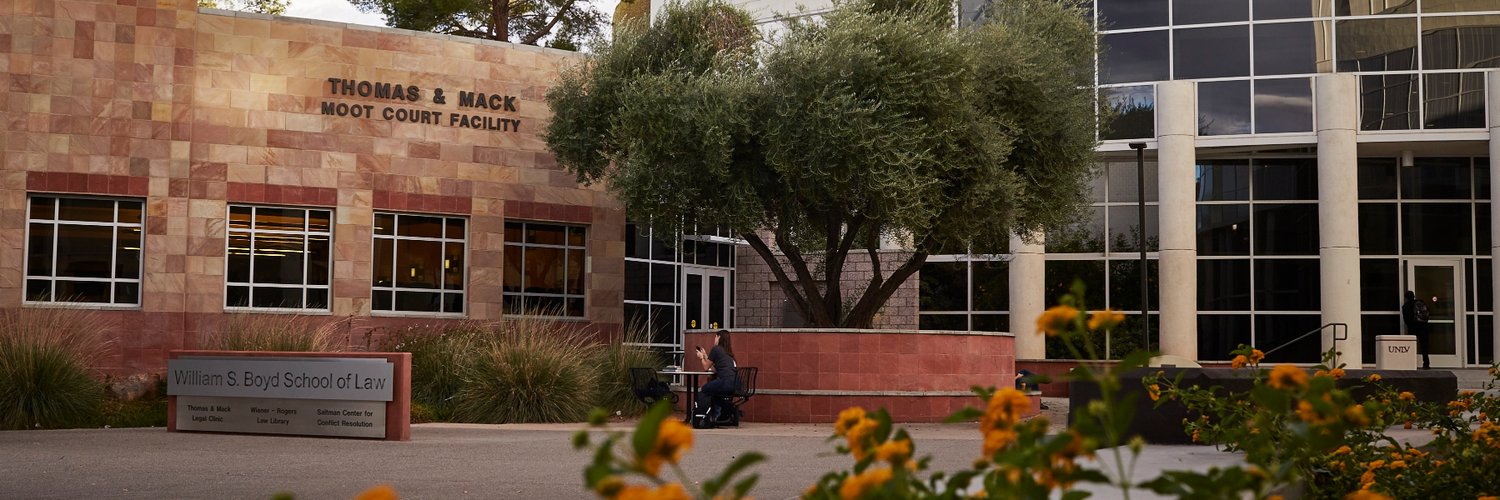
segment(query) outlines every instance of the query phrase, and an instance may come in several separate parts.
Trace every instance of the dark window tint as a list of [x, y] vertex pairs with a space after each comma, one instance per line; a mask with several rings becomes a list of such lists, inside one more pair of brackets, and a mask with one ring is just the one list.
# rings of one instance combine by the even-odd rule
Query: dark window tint
[[1202, 82], [1198, 83], [1198, 134], [1204, 136], [1246, 134], [1251, 133], [1251, 104], [1250, 81], [1245, 80], [1236, 81]]
[[651, 264], [651, 300], [657, 302], [674, 302], [677, 285], [678, 267], [670, 264]]
[[1466, 200], [1471, 198], [1471, 172], [1469, 158], [1417, 158], [1414, 167], [1400, 168], [1402, 199], [1457, 199]]
[[1254, 162], [1252, 170], [1254, 191], [1255, 200], [1317, 200], [1318, 195], [1316, 158], [1288, 159], [1261, 159]]
[[1389, 74], [1387, 75], [1365, 75], [1360, 77], [1360, 130], [1409, 130], [1418, 128], [1418, 109], [1417, 74]]
[[1492, 287], [1493, 279], [1492, 259], [1474, 259], [1470, 262], [1476, 262], [1476, 274], [1474, 274], [1474, 286], [1471, 288], [1477, 292], [1471, 295], [1476, 295], [1478, 301], [1476, 311], [1489, 312], [1493, 311], [1493, 291]]
[[1446, 255], [1473, 255], [1471, 215], [1472, 205], [1465, 203], [1406, 203], [1402, 205], [1403, 251], [1407, 254]]
[[1396, 259], [1361, 259], [1360, 264], [1360, 277], [1361, 309], [1365, 311], [1399, 311], [1402, 295], [1401, 290], [1400, 261]]
[[971, 316], [971, 329], [975, 331], [1000, 332], [1008, 332], [1010, 331], [1008, 314], [975, 314]]
[[306, 210], [273, 208], [260, 207], [255, 210], [254, 221], [254, 229], [258, 230], [293, 231], [302, 231], [306, 229]]
[[966, 305], [968, 292], [967, 265], [963, 262], [930, 262], [923, 265], [920, 271], [919, 311], [963, 311], [967, 309]]
[[1334, 0], [1334, 10], [1336, 15], [1343, 16], [1359, 16], [1393, 14], [1410, 14], [1416, 12], [1417, 0], [1387, 1], [1355, 0]]
[[59, 203], [58, 218], [61, 220], [95, 222], [115, 222], [115, 201], [102, 199], [78, 198], [60, 198]]
[[1429, 17], [1422, 18], [1423, 66], [1428, 69], [1500, 68], [1500, 15]]
[[1174, 78], [1181, 79], [1249, 76], [1250, 43], [1248, 25], [1204, 28], [1180, 29], [1174, 30], [1175, 70]]
[[34, 223], [29, 225], [30, 233], [28, 237], [27, 274], [31, 276], [52, 276], [54, 252], [54, 225], [49, 223], [44, 224]]
[[1311, 73], [1316, 72], [1318, 38], [1317, 27], [1320, 23], [1306, 22], [1275, 24], [1262, 24], [1254, 26], [1254, 62], [1256, 75], [1273, 75]]
[[1197, 246], [1200, 255], [1248, 255], [1250, 246], [1249, 206], [1244, 204], [1234, 204], [1232, 205], [1200, 205], [1197, 210]]
[[649, 263], [637, 261], [625, 261], [625, 300], [645, 301], [649, 301], [649, 287], [650, 267]]
[[56, 276], [99, 278], [112, 278], [112, 256], [114, 229], [110, 226], [86, 226], [61, 224], [57, 228]]
[[1315, 363], [1320, 360], [1322, 351], [1321, 344], [1321, 336], [1316, 334], [1294, 341], [1303, 334], [1318, 329], [1320, 325], [1320, 317], [1316, 315], [1256, 315], [1255, 320], [1256, 347], [1268, 351], [1286, 346], [1275, 352], [1268, 355], [1263, 363]]
[[111, 302], [111, 284], [107, 282], [87, 281], [78, 281], [56, 280], [54, 284], [54, 300], [62, 302], [107, 303]]
[[1197, 265], [1198, 293], [1198, 309], [1205, 311], [1246, 311], [1251, 310], [1250, 261], [1242, 258], [1232, 260], [1199, 260]]
[[1174, 25], [1243, 21], [1248, 20], [1248, 3], [1244, 0], [1173, 0], [1172, 16]]
[[1145, 207], [1146, 224], [1143, 232], [1140, 220], [1140, 206], [1117, 206], [1109, 207], [1109, 252], [1138, 252], [1141, 248], [1141, 239], [1144, 238], [1145, 248], [1149, 251], [1155, 251], [1159, 249], [1158, 206], [1153, 205]]
[[[1109, 307], [1117, 310], [1138, 311], [1142, 308], [1140, 297], [1141, 293], [1140, 282], [1140, 260], [1111, 260], [1109, 264], [1110, 280], [1110, 299]], [[1150, 298], [1150, 309], [1158, 311], [1160, 307], [1159, 290], [1159, 268], [1157, 260], [1147, 260], [1147, 292]]]
[[1424, 75], [1424, 127], [1430, 129], [1483, 128], [1485, 124], [1485, 82], [1483, 73], [1459, 73], [1457, 74], [1436, 74]]
[[1474, 159], [1475, 198], [1481, 200], [1486, 200], [1491, 199], [1491, 178], [1490, 173], [1489, 158], [1482, 157]]
[[1199, 314], [1197, 319], [1198, 355], [1199, 360], [1227, 360], [1232, 359], [1231, 351], [1237, 349], [1239, 345], [1251, 345], [1251, 315], [1241, 315]]
[[1045, 297], [1048, 304], [1058, 304], [1063, 295], [1070, 293], [1075, 280], [1082, 281], [1085, 288], [1085, 308], [1099, 308], [1105, 306], [1105, 262], [1096, 260], [1048, 260], [1045, 265], [1046, 293]]
[[1398, 232], [1397, 205], [1393, 203], [1361, 203], [1359, 207], [1359, 236], [1361, 255], [1394, 255], [1398, 253]]
[[1313, 130], [1313, 105], [1310, 79], [1283, 79], [1281, 80], [1258, 80], [1254, 82], [1255, 133], [1307, 132]]
[[398, 218], [397, 236], [405, 236], [431, 238], [439, 238], [443, 237], [443, 219], [439, 217], [416, 216], [410, 215], [403, 215]]
[[1358, 190], [1360, 199], [1397, 199], [1397, 160], [1393, 158], [1359, 158], [1358, 163]]
[[1169, 32], [1165, 30], [1155, 31], [1101, 35], [1100, 82], [1104, 84], [1159, 81], [1170, 79], [1169, 50], [1168, 51]]
[[1317, 204], [1259, 204], [1254, 207], [1254, 252], [1258, 255], [1317, 255], [1319, 238]]
[[1300, 18], [1311, 17], [1316, 13], [1321, 14], [1327, 12], [1325, 0], [1252, 0], [1253, 6], [1253, 17], [1258, 20]]
[[1476, 251], [1480, 254], [1485, 254], [1486, 250], [1492, 248], [1491, 219], [1490, 204], [1486, 203], [1477, 203], [1475, 206], [1475, 217], [1476, 239], [1475, 243]]
[[1398, 335], [1404, 333], [1401, 326], [1401, 317], [1397, 314], [1363, 314], [1361, 318], [1363, 334], [1362, 349], [1365, 359], [1374, 359], [1375, 354], [1375, 337], [1379, 335]]
[[959, 331], [964, 331], [968, 330], [967, 321], [968, 317], [964, 314], [921, 314], [919, 320], [919, 329], [924, 330]]
[[977, 311], [1005, 311], [1009, 309], [1008, 297], [1009, 287], [1009, 274], [1008, 263], [1001, 261], [978, 261], [971, 263], [973, 279], [973, 295], [971, 309]]
[[1168, 0], [1097, 0], [1096, 4], [1099, 12], [1100, 24], [1099, 29], [1106, 30], [1161, 26], [1166, 26], [1168, 22]]
[[1337, 67], [1339, 71], [1392, 71], [1416, 69], [1416, 18], [1376, 18], [1338, 21], [1336, 25], [1337, 37]]
[[1253, 270], [1255, 307], [1257, 311], [1318, 311], [1320, 307], [1320, 284], [1319, 261], [1312, 259], [1256, 259], [1253, 263]]
[[1199, 162], [1196, 168], [1196, 188], [1198, 201], [1239, 201], [1248, 200], [1250, 192], [1248, 160], [1207, 160]]
[[1104, 124], [1101, 139], [1131, 139], [1150, 138], [1155, 136], [1154, 125], [1154, 86], [1132, 86], [1100, 89], [1101, 101], [1110, 108], [1114, 118], [1108, 123]]

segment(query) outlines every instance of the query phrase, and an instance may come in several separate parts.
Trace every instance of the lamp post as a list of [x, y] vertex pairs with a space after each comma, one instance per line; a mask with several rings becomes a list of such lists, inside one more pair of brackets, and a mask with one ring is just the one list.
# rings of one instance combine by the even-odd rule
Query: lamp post
[[1141, 308], [1143, 331], [1143, 339], [1145, 343], [1145, 347], [1148, 351], [1151, 345], [1149, 311], [1150, 307], [1148, 280], [1147, 240], [1145, 231], [1146, 223], [1144, 167], [1144, 151], [1146, 143], [1129, 143], [1129, 147], [1136, 151], [1138, 188], [1137, 194], [1138, 202], [1138, 246], [1140, 253], [1139, 273], [1140, 271]]

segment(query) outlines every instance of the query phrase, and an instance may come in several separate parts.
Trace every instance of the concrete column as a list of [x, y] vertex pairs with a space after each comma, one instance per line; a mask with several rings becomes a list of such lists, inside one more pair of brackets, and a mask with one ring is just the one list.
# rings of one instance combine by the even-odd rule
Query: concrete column
[[[1493, 236], [1500, 233], [1500, 182], [1494, 180], [1495, 173], [1500, 171], [1500, 70], [1490, 70], [1488, 74], [1486, 104], [1488, 111], [1489, 137], [1489, 166], [1491, 174], [1491, 233], [1492, 247], [1491, 252], [1493, 263], [1500, 263], [1500, 240]], [[1492, 265], [1492, 283], [1500, 283], [1500, 265]], [[1493, 294], [1494, 311], [1500, 311], [1500, 294]], [[1500, 359], [1500, 341], [1494, 344], [1494, 359]]]
[[1042, 235], [1035, 236], [1036, 243], [1028, 243], [1019, 236], [1013, 235], [1009, 244], [1012, 256], [1008, 266], [1009, 278], [1009, 317], [1010, 331], [1015, 334], [1016, 360], [1036, 360], [1045, 359], [1045, 337], [1036, 333], [1035, 320], [1046, 309], [1045, 294], [1045, 256]]
[[1160, 351], [1164, 354], [1197, 359], [1196, 206], [1195, 198], [1196, 134], [1197, 126], [1196, 87], [1190, 80], [1157, 83], [1156, 107], [1160, 242], [1159, 260], [1160, 312]]
[[1358, 212], [1357, 179], [1357, 112], [1358, 80], [1351, 74], [1327, 74], [1316, 76], [1317, 144], [1319, 206], [1319, 234], [1321, 317], [1322, 324], [1343, 323], [1348, 325], [1346, 340], [1336, 342], [1334, 329], [1323, 332], [1322, 350], [1335, 349], [1342, 353], [1338, 361], [1358, 369], [1363, 365], [1360, 294]]

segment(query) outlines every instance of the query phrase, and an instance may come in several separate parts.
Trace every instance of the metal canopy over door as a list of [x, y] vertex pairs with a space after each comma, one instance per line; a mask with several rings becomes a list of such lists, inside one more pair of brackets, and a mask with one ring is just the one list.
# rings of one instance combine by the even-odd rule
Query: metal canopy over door
[[1414, 291], [1418, 299], [1426, 302], [1430, 312], [1427, 343], [1432, 367], [1454, 368], [1461, 367], [1464, 351], [1465, 327], [1463, 261], [1458, 259], [1408, 259], [1406, 263], [1406, 289]]

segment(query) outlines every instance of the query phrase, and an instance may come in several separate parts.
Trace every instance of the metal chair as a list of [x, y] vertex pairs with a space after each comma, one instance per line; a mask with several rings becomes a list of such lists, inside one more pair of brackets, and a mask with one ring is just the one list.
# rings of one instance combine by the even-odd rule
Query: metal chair
[[756, 379], [759, 369], [755, 367], [737, 367], [737, 387], [733, 395], [725, 398], [734, 411], [725, 418], [715, 423], [715, 425], [724, 425], [737, 427], [744, 412], [739, 408], [750, 400], [756, 393]]
[[631, 387], [633, 393], [643, 404], [650, 406], [663, 399], [668, 399], [675, 405], [678, 400], [678, 395], [671, 391], [670, 386], [658, 377], [655, 368], [645, 367], [631, 367], [630, 371]]

